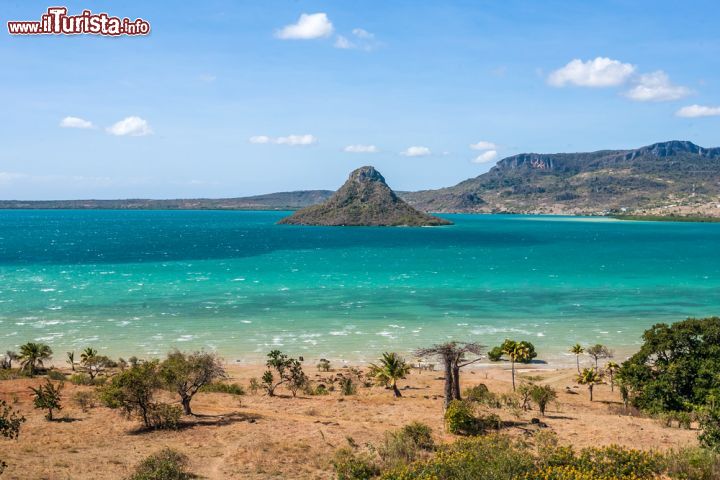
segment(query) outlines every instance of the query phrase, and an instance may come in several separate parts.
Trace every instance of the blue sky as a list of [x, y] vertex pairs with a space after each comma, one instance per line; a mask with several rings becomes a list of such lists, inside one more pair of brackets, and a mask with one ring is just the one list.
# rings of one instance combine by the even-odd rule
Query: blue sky
[[336, 188], [354, 167], [375, 164], [393, 188], [407, 190], [447, 186], [487, 171], [498, 159], [521, 152], [561, 152], [634, 147], [671, 139], [687, 139], [704, 146], [720, 146], [720, 37], [717, 32], [720, 6], [716, 1], [595, 1], [591, 2], [529, 1], [341, 1], [67, 2], [71, 15], [85, 8], [122, 17], [145, 18], [153, 28], [148, 37], [50, 36], [9, 36], [5, 27], [6, 20], [37, 20], [50, 4], [33, 1], [2, 1], [0, 12], [4, 32], [0, 36], [0, 101], [4, 112], [0, 134], [0, 199], [225, 197], [298, 189]]

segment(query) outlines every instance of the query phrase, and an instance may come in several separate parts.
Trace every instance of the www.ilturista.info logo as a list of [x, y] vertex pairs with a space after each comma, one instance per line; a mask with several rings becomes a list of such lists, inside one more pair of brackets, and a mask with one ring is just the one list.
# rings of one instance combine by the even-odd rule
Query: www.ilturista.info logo
[[7, 21], [9, 34], [16, 35], [67, 34], [67, 35], [88, 34], [112, 36], [131, 35], [148, 35], [150, 31], [150, 23], [140, 18], [135, 20], [110, 16], [105, 13], [94, 14], [89, 10], [85, 10], [79, 15], [67, 15], [67, 7], [51, 7], [47, 9], [47, 13], [42, 15], [40, 21]]

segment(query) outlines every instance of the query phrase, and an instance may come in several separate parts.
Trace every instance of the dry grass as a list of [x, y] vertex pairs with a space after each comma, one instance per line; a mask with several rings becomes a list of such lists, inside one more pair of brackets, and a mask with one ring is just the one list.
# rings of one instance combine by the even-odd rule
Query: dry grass
[[[137, 433], [138, 423], [106, 408], [96, 407], [84, 413], [70, 401], [73, 391], [90, 388], [65, 384], [65, 406], [58, 416], [67, 421], [47, 422], [39, 411], [33, 410], [29, 386], [39, 383], [40, 379], [0, 380], [0, 398], [10, 401], [15, 393], [18, 401], [15, 405], [27, 418], [18, 441], [2, 440], [2, 457], [10, 465], [3, 479], [113, 479], [125, 477], [142, 458], [165, 447], [177, 449], [191, 458], [191, 470], [203, 478], [226, 479], [332, 478], [331, 457], [336, 448], [347, 445], [349, 436], [358, 444], [378, 443], [387, 429], [395, 429], [415, 420], [431, 425], [438, 441], [451, 441], [453, 437], [444, 433], [442, 423], [442, 383], [437, 372], [414, 372], [402, 385], [404, 398], [394, 399], [391, 393], [381, 388], [358, 388], [358, 395], [342, 397], [337, 391], [325, 396], [269, 397], [257, 394], [240, 397], [217, 393], [199, 393], [192, 405], [197, 417], [185, 419], [187, 424], [182, 430]], [[696, 432], [664, 427], [652, 419], [617, 415], [620, 396], [606, 385], [595, 387], [595, 401], [590, 404], [585, 388], [573, 388], [573, 370], [547, 370], [528, 373], [555, 387], [559, 393], [557, 405], [551, 405], [543, 421], [558, 434], [560, 441], [580, 447], [615, 443], [634, 448], [661, 449], [696, 444]], [[465, 387], [484, 382], [494, 393], [510, 392], [510, 373], [501, 367], [468, 372], [464, 376]], [[522, 412], [519, 418], [507, 409], [495, 412], [520, 424], [507, 430], [512, 434], [525, 435], [531, 430], [529, 420], [540, 412]], [[250, 377], [262, 375], [261, 366], [230, 366], [232, 381], [247, 385]]]

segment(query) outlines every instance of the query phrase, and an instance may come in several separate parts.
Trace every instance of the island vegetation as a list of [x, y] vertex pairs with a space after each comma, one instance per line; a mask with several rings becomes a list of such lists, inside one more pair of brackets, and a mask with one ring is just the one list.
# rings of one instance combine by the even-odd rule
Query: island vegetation
[[[279, 412], [304, 407], [303, 415], [313, 418], [319, 405], [343, 405], [351, 416], [370, 406], [388, 408], [403, 419], [400, 427], [385, 425], [380, 436], [360, 443], [352, 437], [361, 431], [352, 428], [343, 442], [324, 443], [320, 434], [317, 447], [333, 453], [313, 477], [355, 480], [490, 478], [496, 479], [627, 480], [663, 478], [693, 480], [715, 479], [720, 475], [720, 363], [720, 318], [715, 317], [654, 326], [645, 332], [640, 350], [623, 363], [612, 362], [612, 350], [604, 345], [573, 345], [570, 350], [578, 360], [570, 371], [518, 370], [515, 364], [528, 365], [538, 355], [532, 343], [522, 340], [508, 340], [487, 352], [476, 342], [452, 342], [416, 349], [414, 365], [397, 352], [385, 352], [368, 368], [336, 367], [331, 360], [321, 359], [313, 370], [303, 360], [274, 349], [268, 353], [263, 377], [246, 377], [246, 384], [233, 383], [227, 366], [212, 352], [171, 351], [164, 359], [111, 359], [91, 347], [84, 349], [77, 364], [71, 354], [65, 367], [51, 363], [52, 347], [42, 343], [29, 343], [7, 353], [0, 370], [0, 400], [0, 432], [7, 446], [19, 440], [30, 418], [29, 432], [51, 434], [68, 422], [87, 422], [94, 417], [115, 424], [113, 409], [128, 421], [125, 440], [151, 435], [161, 444], [172, 439], [172, 448], [156, 448], [127, 469], [124, 479], [193, 478], [197, 469], [209, 473], [183, 445], [208, 428], [218, 432], [236, 418], [240, 430], [271, 421], [251, 411], [238, 412], [231, 407], [234, 397], [241, 410], [247, 401], [256, 407], [272, 402]], [[599, 422], [609, 422], [614, 416], [630, 416], [644, 428], [669, 429], [698, 437], [696, 446], [659, 448], [654, 444], [614, 445], [612, 441], [599, 439], [580, 447], [551, 428], [567, 416], [561, 403], [573, 402], [578, 416], [588, 409]], [[460, 371], [493, 353], [495, 362], [507, 361], [510, 368], [470, 370], [461, 384]], [[0, 469], [10, 469], [12, 479], [33, 468], [16, 454], [0, 460]], [[195, 412], [195, 398], [201, 398], [201, 413], [214, 395], [219, 395], [217, 407], [225, 412], [215, 416]], [[420, 415], [418, 394], [440, 379], [435, 397], [425, 396], [427, 414]], [[24, 388], [41, 422], [17, 399], [17, 387]], [[444, 375], [439, 378], [428, 360], [438, 360]], [[551, 379], [557, 377], [574, 381], [561, 388]], [[575, 397], [575, 387], [588, 389], [588, 394]], [[371, 393], [377, 388], [389, 391], [392, 395]], [[592, 397], [600, 388], [602, 403]], [[337, 414], [325, 417], [331, 426]], [[211, 473], [211, 479], [228, 477]], [[487, 378], [492, 371], [498, 379]], [[298, 472], [285, 471], [286, 477]]]

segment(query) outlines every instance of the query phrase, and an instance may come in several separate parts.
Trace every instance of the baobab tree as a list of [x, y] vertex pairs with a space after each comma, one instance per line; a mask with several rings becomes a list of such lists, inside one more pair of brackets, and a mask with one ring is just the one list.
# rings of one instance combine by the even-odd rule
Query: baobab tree
[[484, 347], [478, 343], [472, 342], [459, 342], [453, 341], [416, 350], [415, 355], [422, 358], [434, 357], [440, 359], [444, 368], [444, 407], [446, 410], [451, 401], [461, 399], [460, 386], [460, 369], [483, 359], [480, 356]]

